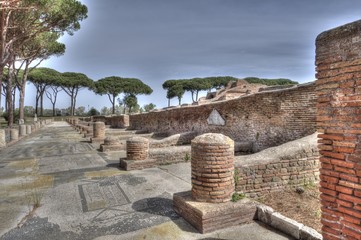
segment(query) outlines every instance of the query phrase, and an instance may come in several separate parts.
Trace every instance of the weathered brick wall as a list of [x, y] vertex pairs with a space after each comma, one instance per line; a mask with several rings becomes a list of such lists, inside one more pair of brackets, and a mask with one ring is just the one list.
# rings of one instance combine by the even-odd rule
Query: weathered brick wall
[[[293, 140], [311, 134], [316, 131], [316, 107], [315, 84], [311, 83], [288, 89], [259, 93], [231, 100], [198, 106], [192, 106], [134, 115], [130, 115], [130, 129], [145, 130], [152, 132], [165, 132], [169, 134], [174, 134], [183, 132], [194, 131], [198, 132], [199, 134], [209, 132], [225, 134], [236, 141], [253, 143], [253, 150], [257, 151]], [[217, 110], [226, 122], [225, 126], [208, 125], [207, 119], [214, 108]]]
[[251, 197], [260, 196], [264, 193], [272, 191], [276, 191], [282, 189], [287, 186], [301, 186], [309, 184], [315, 184], [319, 179], [319, 154], [317, 148], [317, 141], [316, 134], [304, 137], [304, 138], [284, 144], [280, 146], [270, 148], [255, 154], [236, 157], [236, 190], [242, 192]]
[[177, 163], [182, 162], [190, 162], [191, 158], [191, 147], [189, 146], [176, 146], [178, 147], [173, 146], [175, 147], [157, 148], [150, 148], [149, 153], [149, 159], [155, 159], [158, 165], [165, 165]]
[[92, 116], [91, 118], [93, 122], [99, 122], [97, 121], [103, 122], [107, 125], [110, 125], [110, 127], [115, 128], [125, 128], [129, 126], [129, 117], [128, 115], [112, 116], [104, 116], [98, 115], [100, 116]]
[[321, 194], [323, 233], [324, 239], [361, 239], [361, 147], [360, 143], [361, 137], [361, 33], [361, 20], [320, 34], [316, 39], [317, 91], [318, 95], [317, 112], [317, 126], [322, 134], [320, 134], [319, 147], [321, 156], [320, 160], [322, 164], [320, 188]]

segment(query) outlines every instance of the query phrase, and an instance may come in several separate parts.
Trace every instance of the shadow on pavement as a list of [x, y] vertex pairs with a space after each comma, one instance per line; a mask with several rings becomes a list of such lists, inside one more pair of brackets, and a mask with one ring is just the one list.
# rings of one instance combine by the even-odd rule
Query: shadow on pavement
[[133, 203], [132, 206], [133, 210], [140, 212], [147, 213], [152, 215], [156, 215], [166, 217], [173, 221], [182, 231], [194, 233], [198, 233], [198, 231], [190, 225], [188, 224], [183, 224], [181, 223], [185, 221], [180, 221], [178, 220], [182, 218], [173, 210], [173, 200], [167, 197], [171, 197], [172, 196], [168, 193], [163, 193], [162, 195], [157, 197], [149, 198], [142, 199]]

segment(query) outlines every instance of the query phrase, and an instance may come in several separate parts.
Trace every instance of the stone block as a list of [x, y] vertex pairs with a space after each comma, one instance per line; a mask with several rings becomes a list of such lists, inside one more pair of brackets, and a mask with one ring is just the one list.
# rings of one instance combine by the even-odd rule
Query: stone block
[[201, 233], [209, 233], [217, 230], [250, 222], [255, 219], [257, 208], [256, 203], [248, 199], [244, 199], [236, 202], [214, 203], [210, 203], [198, 202], [193, 199], [190, 191], [186, 192], [181, 192], [173, 195], [173, 202], [174, 210]]
[[157, 166], [157, 161], [154, 159], [148, 159], [140, 161], [138, 160], [132, 160], [120, 159], [120, 168], [121, 168], [127, 171], [135, 170], [139, 170], [148, 168], [152, 168]]

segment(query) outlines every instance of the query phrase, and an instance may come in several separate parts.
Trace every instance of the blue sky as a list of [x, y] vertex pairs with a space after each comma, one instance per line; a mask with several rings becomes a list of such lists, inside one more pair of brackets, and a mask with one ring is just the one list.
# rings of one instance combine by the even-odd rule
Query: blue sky
[[[269, 1], [261, 0], [101, 0], [81, 0], [89, 7], [88, 18], [81, 23], [81, 29], [72, 36], [65, 36], [60, 40], [66, 44], [66, 52], [64, 56], [47, 60], [41, 65], [63, 72], [68, 71], [84, 73], [94, 80], [109, 76], [134, 77], [138, 78], [153, 88], [154, 92], [149, 96], [140, 96], [138, 99], [141, 106], [150, 102], [164, 108], [167, 104], [166, 94], [161, 85], [166, 79], [175, 79], [199, 77], [228, 75], [240, 78], [250, 76], [270, 78], [288, 78], [302, 83], [314, 80], [315, 37], [323, 31], [354, 21], [361, 19], [361, 0], [308, 0], [300, 1], [278, 0]], [[111, 107], [107, 96], [98, 96], [84, 89], [78, 96], [77, 106], [94, 107], [100, 109], [104, 106]], [[29, 84], [26, 99], [26, 105], [34, 105], [34, 91]], [[70, 97], [62, 94], [57, 106], [61, 108], [70, 106]], [[190, 96], [186, 94], [183, 102], [190, 102]], [[51, 107], [45, 98], [45, 107]], [[178, 100], [174, 99], [171, 104], [176, 105]]]

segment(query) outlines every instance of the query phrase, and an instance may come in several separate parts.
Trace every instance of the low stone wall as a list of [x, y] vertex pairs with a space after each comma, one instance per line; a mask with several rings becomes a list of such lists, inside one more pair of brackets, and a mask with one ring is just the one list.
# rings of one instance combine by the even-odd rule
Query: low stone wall
[[176, 134], [165, 138], [160, 140], [151, 139], [150, 143], [150, 147], [155, 148], [159, 148], [173, 146], [181, 145], [190, 144], [192, 139], [193, 139], [199, 134], [196, 132], [186, 132], [184, 133]]
[[169, 135], [192, 131], [197, 132], [201, 134], [209, 132], [216, 133], [221, 133], [231, 138], [235, 141], [252, 143], [254, 153], [255, 152], [309, 135], [316, 131], [316, 104], [315, 83], [309, 83], [282, 90], [268, 91], [250, 95], [235, 99], [197, 106], [191, 106], [176, 108], [171, 108], [166, 110], [140, 114], [130, 115], [130, 129], [154, 132], [168, 133]]
[[129, 126], [129, 116], [127, 115], [123, 115], [119, 116], [115, 116], [109, 117], [109, 121], [111, 126], [111, 128], [125, 128]]
[[255, 154], [236, 157], [235, 168], [236, 166], [236, 189], [238, 192], [242, 192], [249, 196], [254, 197], [265, 192], [276, 191], [285, 187], [286, 186], [295, 186], [313, 183], [319, 180], [319, 170], [320, 166], [319, 161], [319, 154], [317, 148], [317, 134], [313, 134], [304, 138], [284, 144], [280, 146], [267, 149]]
[[155, 159], [158, 165], [164, 165], [182, 162], [190, 162], [191, 158], [191, 146], [177, 146], [179, 147], [159, 148], [151, 148], [149, 152], [149, 158], [151, 159]]
[[106, 126], [107, 125], [108, 125], [113, 128], [125, 128], [129, 126], [129, 116], [127, 115], [121, 115], [119, 116], [92, 116], [91, 118], [93, 122], [99, 122], [97, 121], [104, 122]]

